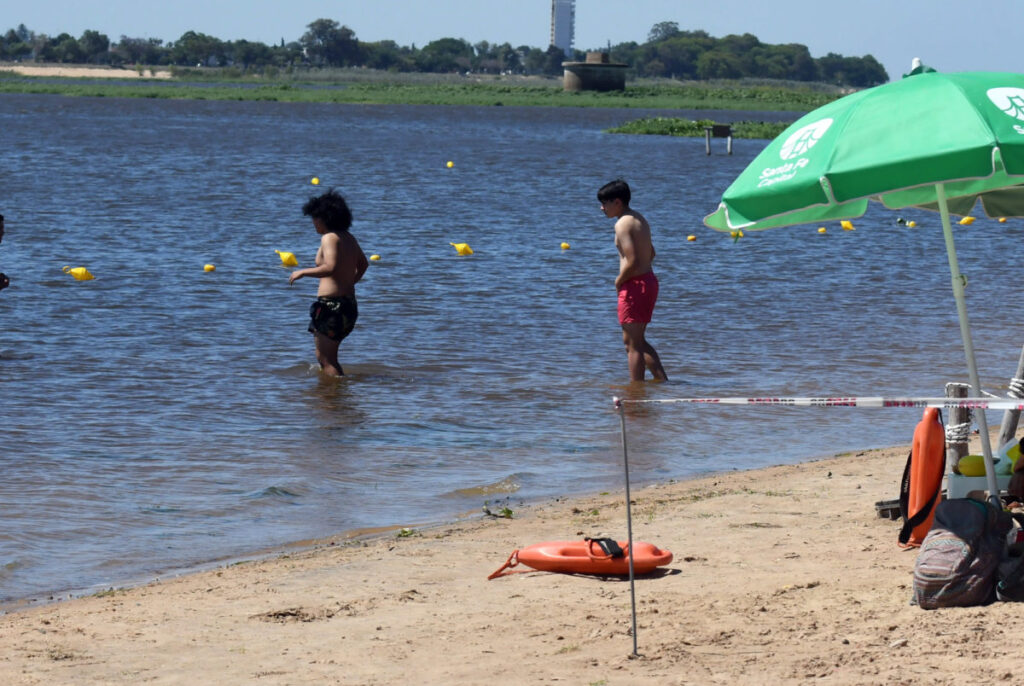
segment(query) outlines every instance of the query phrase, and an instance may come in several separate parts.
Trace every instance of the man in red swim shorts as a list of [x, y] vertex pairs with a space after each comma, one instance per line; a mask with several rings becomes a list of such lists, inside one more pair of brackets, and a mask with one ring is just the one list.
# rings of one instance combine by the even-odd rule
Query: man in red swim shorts
[[664, 381], [667, 377], [657, 352], [645, 337], [646, 326], [650, 323], [658, 292], [658, 281], [652, 269], [652, 263], [655, 256], [649, 223], [640, 213], [630, 208], [631, 190], [625, 181], [618, 179], [603, 186], [596, 194], [606, 217], [615, 218], [615, 244], [620, 256], [620, 270], [615, 282], [618, 293], [618, 314], [627, 353], [631, 381], [644, 381], [646, 369], [650, 371], [654, 379]]

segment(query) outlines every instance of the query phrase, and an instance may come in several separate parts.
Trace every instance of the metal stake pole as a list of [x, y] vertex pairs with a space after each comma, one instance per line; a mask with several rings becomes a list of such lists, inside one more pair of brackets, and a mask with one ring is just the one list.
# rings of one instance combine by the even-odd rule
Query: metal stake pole
[[635, 589], [633, 544], [631, 514], [631, 503], [629, 473], [628, 456], [624, 407], [620, 399], [616, 397], [614, 402], [619, 411], [622, 441], [624, 467], [625, 473], [625, 487], [627, 522], [627, 546], [629, 566], [629, 574], [631, 601], [633, 648], [633, 654], [639, 657], [638, 648]]

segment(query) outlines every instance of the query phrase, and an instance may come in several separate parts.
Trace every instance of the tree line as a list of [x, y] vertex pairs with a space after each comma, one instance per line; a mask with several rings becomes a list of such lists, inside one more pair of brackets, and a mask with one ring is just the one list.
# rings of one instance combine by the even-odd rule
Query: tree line
[[[31, 31], [22, 24], [0, 36], [0, 60], [112, 65], [233, 67], [248, 73], [302, 67], [362, 67], [400, 72], [537, 74], [560, 75], [566, 57], [558, 47], [540, 48], [482, 41], [472, 44], [463, 39], [441, 38], [421, 47], [399, 45], [393, 41], [366, 42], [358, 40], [353, 30], [333, 20], [323, 18], [312, 21], [298, 41], [270, 45], [245, 40], [227, 41], [189, 30], [176, 41], [122, 36], [114, 42], [98, 31], [86, 30], [78, 39], [66, 33], [53, 37]], [[750, 34], [713, 37], [703, 31], [682, 31], [676, 22], [660, 22], [651, 29], [646, 43], [627, 42], [610, 47], [610, 60], [628, 64], [638, 76], [696, 80], [756, 78], [832, 83], [841, 86], [868, 87], [889, 81], [884, 69], [872, 56], [846, 57], [833, 53], [814, 59], [802, 44], [766, 45]], [[586, 53], [577, 50], [570, 59], [583, 60]]]

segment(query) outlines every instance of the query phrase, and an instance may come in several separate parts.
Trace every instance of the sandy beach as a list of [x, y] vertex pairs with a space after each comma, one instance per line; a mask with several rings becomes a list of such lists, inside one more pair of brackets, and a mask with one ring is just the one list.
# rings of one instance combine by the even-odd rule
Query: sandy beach
[[906, 455], [904, 447], [849, 454], [797, 465], [736, 472], [633, 490], [634, 537], [672, 550], [676, 558], [664, 573], [636, 580], [639, 658], [632, 654], [629, 583], [625, 581], [529, 571], [487, 580], [513, 550], [535, 542], [603, 535], [625, 539], [625, 508], [621, 492], [546, 502], [515, 511], [513, 518], [478, 518], [398, 536], [395, 531], [370, 540], [324, 540], [309, 549], [12, 612], [0, 617], [0, 684], [466, 684], [557, 683], [599, 685], [640, 684], [938, 684], [1008, 682], [1015, 671], [1011, 648], [1019, 607], [1009, 604], [925, 612], [909, 604], [915, 554], [897, 548], [898, 522], [878, 517], [874, 503], [895, 498]]
[[145, 68], [140, 70], [128, 67], [124, 68], [113, 68], [101, 66], [91, 67], [76, 65], [54, 65], [11, 63], [0, 63], [0, 71], [8, 71], [27, 76], [46, 77], [103, 78], [117, 78], [122, 79], [145, 78], [167, 79], [171, 78], [171, 72], [167, 70], [159, 70], [151, 68]]

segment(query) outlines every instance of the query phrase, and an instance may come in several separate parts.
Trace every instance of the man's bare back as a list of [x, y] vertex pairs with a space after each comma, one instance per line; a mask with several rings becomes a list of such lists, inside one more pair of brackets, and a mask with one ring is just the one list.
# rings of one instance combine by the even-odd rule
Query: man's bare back
[[628, 208], [618, 219], [615, 225], [615, 244], [620, 256], [620, 270], [615, 282], [616, 289], [629, 280], [652, 271], [652, 263], [655, 255], [655, 251], [652, 243], [650, 226], [646, 219], [638, 212]]

